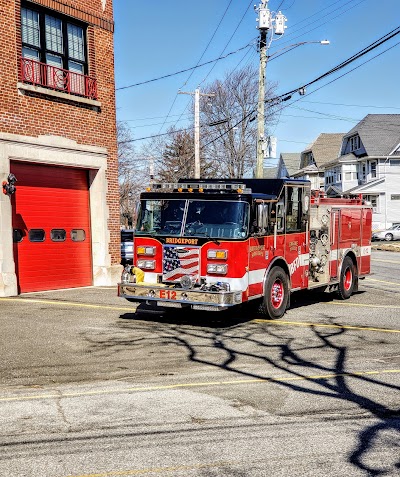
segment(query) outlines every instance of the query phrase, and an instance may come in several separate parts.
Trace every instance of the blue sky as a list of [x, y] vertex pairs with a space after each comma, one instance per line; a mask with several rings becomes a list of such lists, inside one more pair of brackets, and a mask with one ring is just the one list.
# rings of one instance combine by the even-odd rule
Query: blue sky
[[[185, 109], [192, 97], [178, 94], [178, 90], [191, 91], [223, 76], [238, 65], [258, 65], [259, 57], [254, 45], [212, 65], [157, 81], [126, 89], [119, 88], [171, 74], [217, 58], [223, 55], [237, 50], [257, 39], [256, 16], [253, 6], [258, 1], [238, 0], [203, 0], [196, 2], [177, 0], [152, 1], [136, 0], [114, 0], [115, 28], [115, 65], [117, 94], [117, 120], [126, 121], [136, 139], [165, 132], [184, 113], [176, 127], [181, 128], [193, 126], [193, 118]], [[306, 44], [284, 54], [267, 65], [267, 79], [278, 83], [277, 93], [281, 94], [297, 88], [319, 76], [400, 25], [400, 0], [269, 0], [269, 9], [276, 12], [279, 7], [287, 18], [285, 35], [271, 44], [270, 54], [292, 44], [328, 39], [331, 45]], [[346, 132], [367, 114], [400, 113], [399, 88], [399, 66], [400, 34], [344, 69], [308, 88], [305, 96], [294, 95], [280, 115], [278, 124], [270, 131], [278, 139], [278, 152], [300, 152], [322, 132]], [[136, 141], [135, 146], [139, 152], [142, 141]], [[345, 76], [329, 84], [334, 79], [347, 72]], [[366, 61], [370, 61], [351, 72], [350, 71]]]

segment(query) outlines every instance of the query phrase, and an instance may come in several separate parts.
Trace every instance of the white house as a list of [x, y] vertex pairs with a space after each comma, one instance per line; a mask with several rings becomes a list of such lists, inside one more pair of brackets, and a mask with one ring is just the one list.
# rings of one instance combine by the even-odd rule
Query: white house
[[400, 223], [400, 114], [369, 114], [344, 136], [339, 156], [325, 165], [325, 189], [329, 195], [363, 194], [364, 198], [370, 201], [373, 206], [373, 229], [385, 228], [393, 224]]

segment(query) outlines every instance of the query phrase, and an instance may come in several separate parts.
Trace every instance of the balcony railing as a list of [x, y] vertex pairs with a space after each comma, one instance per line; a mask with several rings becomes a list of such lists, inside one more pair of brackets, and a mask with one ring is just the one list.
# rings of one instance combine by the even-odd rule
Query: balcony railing
[[22, 57], [20, 62], [21, 76], [22, 81], [36, 86], [40, 86], [54, 90], [84, 97], [95, 100], [97, 100], [97, 80], [85, 75], [53, 66], [28, 58]]

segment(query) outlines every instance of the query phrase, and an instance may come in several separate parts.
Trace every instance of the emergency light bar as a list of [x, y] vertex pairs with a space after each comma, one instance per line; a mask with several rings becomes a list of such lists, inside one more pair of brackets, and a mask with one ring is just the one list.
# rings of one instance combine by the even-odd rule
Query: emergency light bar
[[251, 193], [251, 189], [246, 187], [246, 184], [242, 183], [159, 183], [157, 184], [153, 184], [146, 189], [147, 192], [155, 191], [162, 192], [178, 191], [179, 192], [204, 192], [205, 190], [210, 191], [230, 192], [247, 193], [247, 194]]

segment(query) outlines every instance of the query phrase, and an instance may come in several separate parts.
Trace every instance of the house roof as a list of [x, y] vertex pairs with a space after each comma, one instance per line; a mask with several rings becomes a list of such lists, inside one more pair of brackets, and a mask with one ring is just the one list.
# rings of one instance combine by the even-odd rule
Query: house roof
[[328, 163], [332, 161], [338, 157], [340, 153], [344, 133], [321, 133], [312, 144], [307, 147], [302, 153], [302, 155], [307, 153], [312, 152], [314, 160], [318, 168]]
[[319, 170], [317, 166], [314, 163], [303, 168], [298, 170], [294, 173], [293, 177], [297, 177], [301, 176], [305, 174], [318, 174]]
[[277, 178], [278, 167], [264, 167], [263, 172], [263, 177], [266, 179], [273, 179]]
[[328, 169], [331, 167], [337, 166], [338, 164], [343, 162], [346, 163], [353, 162], [357, 162], [357, 156], [356, 156], [352, 153], [348, 153], [348, 154], [340, 156], [332, 161], [325, 163], [323, 169]]
[[280, 161], [283, 162], [288, 172], [289, 176], [291, 176], [296, 172], [298, 171], [300, 167], [301, 153], [281, 153], [280, 156]]
[[347, 138], [358, 133], [368, 156], [389, 156], [400, 143], [400, 114], [369, 114], [362, 120], [343, 137]]
[[360, 193], [367, 192], [369, 188], [370, 189], [374, 188], [376, 185], [381, 184], [385, 182], [385, 178], [384, 177], [382, 178], [378, 178], [374, 180], [370, 181], [366, 183], [349, 189], [344, 192], [343, 193], [343, 194], [356, 193]]

